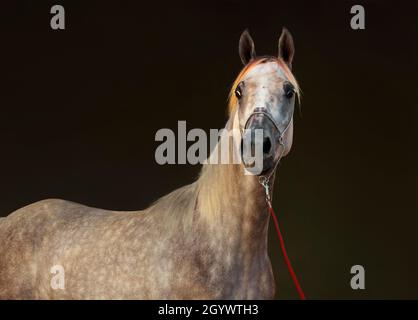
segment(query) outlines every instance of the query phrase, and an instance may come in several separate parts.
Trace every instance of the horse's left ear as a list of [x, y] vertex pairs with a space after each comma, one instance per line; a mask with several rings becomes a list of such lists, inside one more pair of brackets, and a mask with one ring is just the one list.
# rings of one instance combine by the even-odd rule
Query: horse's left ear
[[293, 38], [289, 31], [284, 27], [282, 31], [281, 35], [279, 39], [278, 52], [278, 56], [283, 59], [283, 60], [291, 69], [295, 50], [294, 45]]
[[254, 42], [253, 41], [247, 29], [241, 35], [239, 42], [239, 53], [241, 60], [244, 65], [248, 64], [250, 61], [256, 57], [255, 48]]

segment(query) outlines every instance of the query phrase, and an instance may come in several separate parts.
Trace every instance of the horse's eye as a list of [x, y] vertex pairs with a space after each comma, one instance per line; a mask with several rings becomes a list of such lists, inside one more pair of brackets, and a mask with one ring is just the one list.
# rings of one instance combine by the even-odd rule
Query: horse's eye
[[290, 83], [286, 83], [284, 86], [284, 92], [287, 98], [290, 99], [294, 96], [295, 92], [295, 90], [294, 86]]
[[235, 95], [237, 99], [240, 99], [242, 97], [242, 93], [240, 87], [238, 86], [235, 90]]

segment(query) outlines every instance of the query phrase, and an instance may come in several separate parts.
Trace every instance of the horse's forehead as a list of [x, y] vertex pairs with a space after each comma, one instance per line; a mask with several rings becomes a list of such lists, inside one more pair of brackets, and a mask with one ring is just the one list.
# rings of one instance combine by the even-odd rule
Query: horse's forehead
[[277, 63], [273, 61], [271, 62], [261, 63], [251, 68], [245, 76], [243, 80], [247, 80], [262, 81], [263, 79], [268, 80], [276, 79], [278, 80], [282, 79], [283, 80], [287, 80], [287, 78], [283, 70], [278, 63]]

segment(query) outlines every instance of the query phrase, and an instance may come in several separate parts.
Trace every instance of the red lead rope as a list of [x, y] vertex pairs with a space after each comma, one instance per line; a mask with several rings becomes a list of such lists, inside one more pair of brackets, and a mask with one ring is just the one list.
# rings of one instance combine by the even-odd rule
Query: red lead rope
[[273, 219], [274, 223], [279, 239], [282, 252], [283, 256], [289, 272], [291, 276], [298, 293], [301, 300], [306, 300], [305, 295], [301, 287], [297, 278], [296, 274], [293, 269], [285, 247], [284, 240], [280, 230], [277, 218], [269, 200], [267, 202], [269, 209], [269, 211]]

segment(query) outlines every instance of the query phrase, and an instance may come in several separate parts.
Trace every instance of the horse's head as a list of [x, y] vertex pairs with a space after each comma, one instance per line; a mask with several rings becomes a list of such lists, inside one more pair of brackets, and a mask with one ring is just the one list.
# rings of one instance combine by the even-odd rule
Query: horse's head
[[[293, 117], [295, 101], [295, 96], [299, 97], [299, 87], [291, 71], [291, 67], [294, 54], [294, 46], [292, 37], [288, 30], [284, 28], [278, 42], [278, 57], [268, 56], [256, 57], [254, 43], [249, 33], [245, 30], [241, 36], [239, 44], [239, 53], [242, 61], [245, 66], [234, 83], [230, 94], [229, 111], [233, 119], [233, 126], [242, 132], [241, 141], [243, 146], [248, 142], [253, 155], [258, 140], [255, 137], [255, 132], [262, 132], [262, 171], [257, 174], [267, 174], [273, 170], [281, 157], [287, 155], [291, 148], [293, 135]], [[241, 155], [244, 165], [247, 169], [254, 166], [254, 158], [246, 156], [246, 152], [242, 151]]]

